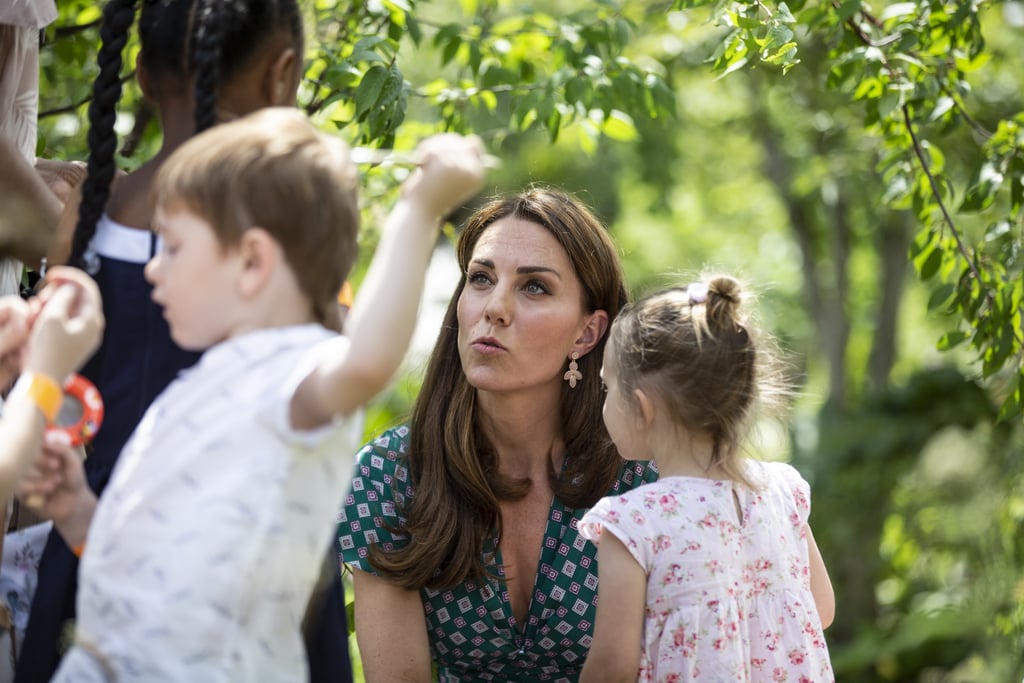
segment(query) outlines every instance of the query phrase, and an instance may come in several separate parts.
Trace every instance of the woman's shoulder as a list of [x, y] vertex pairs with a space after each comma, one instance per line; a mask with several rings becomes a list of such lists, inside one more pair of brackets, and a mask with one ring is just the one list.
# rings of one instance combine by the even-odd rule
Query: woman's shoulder
[[356, 455], [357, 462], [360, 467], [364, 466], [374, 470], [381, 470], [393, 475], [395, 468], [407, 466], [410, 435], [409, 425], [400, 425], [386, 430], [362, 446]]

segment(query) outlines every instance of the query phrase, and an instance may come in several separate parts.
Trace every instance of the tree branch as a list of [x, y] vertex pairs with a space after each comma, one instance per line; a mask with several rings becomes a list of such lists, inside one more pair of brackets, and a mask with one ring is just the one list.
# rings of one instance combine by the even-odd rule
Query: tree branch
[[912, 142], [913, 150], [918, 161], [929, 182], [933, 197], [941, 212], [945, 221], [952, 233], [961, 254], [966, 261], [973, 275], [980, 285], [982, 281], [978, 269], [967, 250], [960, 234], [941, 196], [941, 191], [935, 178], [931, 171], [919, 140], [914, 129], [908, 105], [902, 104], [901, 109], [904, 123]]
[[[83, 105], [89, 103], [93, 98], [92, 92], [88, 96], [77, 102], [65, 106], [43, 111], [38, 114], [38, 118], [41, 119], [62, 114], [74, 112]], [[135, 71], [133, 70], [120, 78], [120, 83], [122, 84], [135, 78]]]
[[99, 19], [83, 24], [74, 24], [55, 27], [53, 33], [53, 39], [56, 40], [75, 35], [82, 32], [99, 27], [103, 19]]

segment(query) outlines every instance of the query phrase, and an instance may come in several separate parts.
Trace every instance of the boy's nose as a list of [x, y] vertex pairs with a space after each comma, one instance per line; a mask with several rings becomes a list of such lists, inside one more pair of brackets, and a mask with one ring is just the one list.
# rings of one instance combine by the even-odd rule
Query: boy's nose
[[156, 276], [159, 265], [160, 256], [157, 254], [150, 259], [144, 268], [144, 275], [146, 280], [151, 284], [156, 284]]

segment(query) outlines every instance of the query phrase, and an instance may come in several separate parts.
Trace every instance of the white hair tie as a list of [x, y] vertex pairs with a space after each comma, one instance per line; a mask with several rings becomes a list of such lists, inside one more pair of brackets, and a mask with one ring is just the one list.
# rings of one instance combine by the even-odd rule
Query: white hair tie
[[691, 306], [704, 303], [707, 301], [708, 291], [707, 285], [703, 283], [693, 283], [687, 286], [686, 292]]

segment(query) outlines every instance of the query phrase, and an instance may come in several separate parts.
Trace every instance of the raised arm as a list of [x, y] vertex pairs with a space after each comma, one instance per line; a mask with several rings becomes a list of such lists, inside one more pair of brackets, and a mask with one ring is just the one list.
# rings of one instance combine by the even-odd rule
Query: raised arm
[[384, 579], [356, 569], [353, 575], [356, 635], [363, 666], [366, 683], [429, 683], [431, 679], [431, 663], [426, 623], [419, 592], [398, 587]]
[[400, 199], [386, 221], [378, 247], [345, 326], [349, 342], [347, 349], [326, 358], [299, 387], [292, 402], [292, 424], [297, 428], [311, 428], [324, 424], [335, 415], [352, 413], [385, 388], [404, 357], [415, 328], [425, 274], [443, 216], [480, 188], [483, 177], [482, 146], [477, 138], [447, 134], [429, 138], [419, 146], [421, 165], [404, 185]]

